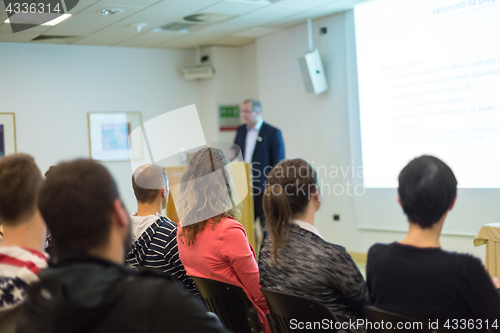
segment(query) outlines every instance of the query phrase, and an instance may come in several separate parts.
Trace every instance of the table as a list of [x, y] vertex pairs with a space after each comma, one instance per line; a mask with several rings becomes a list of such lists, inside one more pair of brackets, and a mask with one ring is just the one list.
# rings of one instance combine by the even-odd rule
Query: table
[[491, 223], [483, 226], [479, 231], [474, 240], [474, 245], [477, 247], [486, 244], [486, 248], [485, 265], [491, 277], [500, 277], [500, 223]]

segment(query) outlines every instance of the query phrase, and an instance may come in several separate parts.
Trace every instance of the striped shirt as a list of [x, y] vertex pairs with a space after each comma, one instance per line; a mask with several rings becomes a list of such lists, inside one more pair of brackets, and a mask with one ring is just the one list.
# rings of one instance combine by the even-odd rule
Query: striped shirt
[[160, 270], [173, 276], [180, 280], [187, 289], [194, 294], [199, 294], [193, 282], [187, 275], [184, 267], [180, 260], [179, 255], [177, 241], [177, 225], [164, 216], [158, 214], [144, 217], [139, 217], [132, 213], [133, 242], [129, 251], [126, 257], [126, 264], [130, 266], [141, 266]]
[[15, 247], [0, 247], [0, 311], [5, 311], [13, 308], [20, 304], [26, 295], [29, 285], [39, 280], [38, 275], [40, 269], [47, 267], [47, 256], [40, 252], [30, 249]]

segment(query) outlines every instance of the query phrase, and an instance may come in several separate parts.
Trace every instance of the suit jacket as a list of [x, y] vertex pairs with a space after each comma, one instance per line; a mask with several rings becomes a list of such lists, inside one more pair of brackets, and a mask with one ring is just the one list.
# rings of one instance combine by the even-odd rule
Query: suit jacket
[[[261, 127], [258, 137], [262, 138], [262, 140], [257, 140], [252, 159], [253, 182], [252, 187], [255, 195], [262, 195], [265, 187], [267, 176], [271, 169], [282, 160], [285, 158], [285, 150], [282, 135], [280, 130], [264, 122]], [[243, 156], [245, 156], [246, 141], [247, 129], [246, 124], [238, 127], [236, 136], [234, 143], [240, 147]]]

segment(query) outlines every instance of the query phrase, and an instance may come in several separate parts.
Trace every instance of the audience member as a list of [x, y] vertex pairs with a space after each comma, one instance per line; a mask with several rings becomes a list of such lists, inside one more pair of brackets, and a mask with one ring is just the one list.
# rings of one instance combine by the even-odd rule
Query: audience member
[[284, 160], [272, 169], [268, 177], [268, 187], [264, 193], [263, 206], [268, 223], [269, 235], [264, 241], [259, 254], [259, 265], [262, 287], [274, 290], [315, 299], [329, 308], [342, 321], [355, 320], [364, 316], [364, 309], [368, 301], [367, 289], [362, 275], [344, 247], [325, 241], [314, 226], [316, 213], [321, 205], [321, 197], [318, 185], [316, 171], [303, 159]]
[[179, 257], [177, 242], [177, 225], [161, 214], [162, 210], [166, 208], [169, 193], [168, 180], [165, 170], [160, 166], [147, 164], [138, 168], [132, 176], [132, 185], [138, 204], [137, 212], [131, 214], [132, 228], [132, 245], [126, 257], [126, 263], [131, 266], [140, 266], [160, 270], [173, 276], [180, 280], [189, 291], [198, 294], [193, 282], [187, 275]]
[[399, 174], [398, 201], [407, 217], [409, 224], [409, 231], [402, 241], [389, 244], [376, 244], [369, 249], [367, 267], [367, 281], [372, 305], [384, 310], [421, 320], [427, 325], [429, 319], [433, 321], [437, 320], [441, 328], [448, 323], [450, 330], [463, 329], [462, 322], [474, 324], [465, 328], [472, 331], [496, 330], [491, 325], [500, 319], [500, 297], [480, 260], [470, 255], [441, 250], [440, 236], [447, 214], [454, 206], [457, 193], [457, 181], [451, 169], [443, 161], [431, 156], [421, 156], [411, 161]]
[[14, 332], [19, 306], [25, 298], [28, 286], [38, 280], [39, 270], [47, 266], [47, 259], [44, 253], [44, 245], [46, 230], [45, 224], [38, 208], [38, 194], [39, 188], [43, 181], [42, 175], [32, 156], [21, 154], [15, 154], [0, 158], [0, 222], [3, 227], [3, 239], [0, 245], [0, 333]]
[[243, 289], [257, 311], [266, 332], [270, 332], [265, 315], [269, 312], [265, 298], [260, 290], [259, 277], [259, 272], [254, 251], [248, 241], [245, 230], [237, 220], [240, 214], [238, 207], [234, 205], [233, 184], [232, 179], [227, 167], [228, 163], [222, 151], [215, 148], [205, 148], [192, 155], [190, 159], [185, 173], [181, 180], [180, 196], [179, 201], [180, 205], [179, 209], [181, 220], [178, 230], [180, 258], [190, 276], [212, 279], [237, 286]]
[[39, 205], [41, 213], [52, 233], [53, 255], [49, 264], [50, 268], [40, 271], [40, 282], [30, 288], [27, 301], [23, 304], [18, 321], [18, 333], [76, 332], [131, 332], [225, 332], [219, 321], [208, 314], [204, 305], [196, 297], [191, 295], [174, 279], [148, 273], [140, 274], [123, 266], [123, 260], [131, 238], [130, 218], [119, 196], [116, 184], [107, 169], [92, 160], [77, 160], [58, 165], [47, 178], [40, 191]]

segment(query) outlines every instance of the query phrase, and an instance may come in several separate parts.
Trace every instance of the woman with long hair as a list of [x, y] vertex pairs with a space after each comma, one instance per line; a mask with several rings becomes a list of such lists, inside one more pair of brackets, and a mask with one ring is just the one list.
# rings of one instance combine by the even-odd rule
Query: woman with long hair
[[188, 275], [211, 279], [238, 286], [243, 289], [257, 311], [265, 332], [270, 332], [266, 317], [269, 310], [264, 297], [260, 289], [259, 272], [254, 251], [249, 242], [243, 226], [237, 221], [240, 217], [239, 207], [235, 204], [234, 187], [227, 161], [222, 150], [208, 147], [199, 151], [190, 158], [186, 171], [181, 180], [178, 204], [179, 215], [181, 220], [178, 229], [178, 245], [180, 258]]
[[361, 273], [344, 247], [325, 241], [314, 226], [316, 213], [321, 205], [321, 196], [319, 190], [316, 171], [304, 159], [292, 159], [281, 162], [272, 169], [268, 176], [268, 186], [264, 192], [263, 205], [268, 225], [269, 236], [264, 241], [259, 254], [259, 264], [262, 287], [314, 299], [324, 304], [342, 321], [364, 317], [364, 308], [369, 300], [366, 285]]

